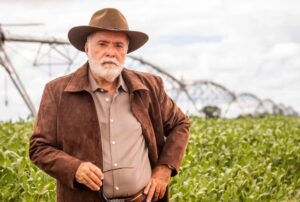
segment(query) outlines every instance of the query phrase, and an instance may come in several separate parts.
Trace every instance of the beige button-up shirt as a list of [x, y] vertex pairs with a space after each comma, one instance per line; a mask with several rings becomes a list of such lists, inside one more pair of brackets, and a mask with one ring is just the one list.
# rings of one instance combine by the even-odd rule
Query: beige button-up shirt
[[93, 92], [92, 96], [95, 103], [99, 122], [102, 146], [103, 162], [103, 170], [104, 174], [103, 187], [104, 194], [109, 198], [130, 196], [137, 193], [145, 187], [149, 181], [151, 176], [151, 168], [148, 156], [148, 150], [142, 132], [141, 125], [134, 116], [130, 108], [130, 103], [128, 91], [121, 74], [119, 77], [115, 95], [110, 96], [107, 90], [101, 88], [92, 76], [91, 72], [89, 70], [89, 81]]

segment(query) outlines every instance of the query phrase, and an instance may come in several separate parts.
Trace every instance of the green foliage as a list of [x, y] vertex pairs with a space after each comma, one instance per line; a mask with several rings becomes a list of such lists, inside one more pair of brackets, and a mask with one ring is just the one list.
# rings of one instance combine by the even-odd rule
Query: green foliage
[[36, 167], [30, 162], [28, 152], [29, 140], [32, 130], [32, 122], [25, 122], [21, 121], [16, 123], [9, 122], [5, 123], [0, 123], [0, 146], [1, 144], [0, 153], [0, 201], [22, 201], [26, 202], [37, 201], [54, 201], [55, 195], [55, 181]]
[[191, 120], [191, 134], [189, 144], [185, 158], [182, 163], [181, 172], [171, 181], [171, 201], [283, 201], [300, 201], [300, 119], [288, 117], [267, 117], [263, 119], [247, 118], [234, 120], [216, 119], [202, 119], [194, 117]]
[[[266, 117], [262, 119], [250, 118], [252, 117], [233, 120], [217, 119], [203, 119], [191, 116], [191, 132], [190, 141], [187, 152], [182, 164], [180, 173], [171, 181], [170, 190], [171, 201], [272, 201], [300, 201], [300, 119], [289, 117]], [[0, 201], [55, 201], [55, 181], [31, 163], [28, 156], [28, 143], [32, 128], [32, 122], [20, 122], [15, 123], [9, 122], [0, 124]]]

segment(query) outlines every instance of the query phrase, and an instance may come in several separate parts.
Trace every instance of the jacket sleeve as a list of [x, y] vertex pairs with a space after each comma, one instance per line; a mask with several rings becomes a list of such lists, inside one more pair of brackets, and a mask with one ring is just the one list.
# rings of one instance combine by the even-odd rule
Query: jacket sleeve
[[63, 151], [59, 149], [57, 138], [57, 110], [58, 102], [54, 99], [53, 93], [49, 84], [47, 84], [44, 90], [38, 114], [36, 120], [34, 128], [33, 133], [30, 139], [29, 156], [33, 163], [34, 163], [48, 174], [58, 180], [62, 183], [74, 189], [74, 184], [75, 174], [81, 162], [80, 160], [69, 155]]
[[161, 152], [158, 160], [158, 164], [163, 165], [167, 165], [173, 168], [172, 175], [173, 176], [177, 174], [179, 170], [179, 167], [184, 155], [184, 153], [187, 147], [189, 134], [189, 128], [190, 126], [188, 118], [181, 110], [171, 98], [165, 93], [163, 82], [160, 77], [159, 81], [160, 91], [158, 96], [160, 103], [161, 112], [161, 116], [163, 124], [164, 133], [166, 138], [165, 144]]

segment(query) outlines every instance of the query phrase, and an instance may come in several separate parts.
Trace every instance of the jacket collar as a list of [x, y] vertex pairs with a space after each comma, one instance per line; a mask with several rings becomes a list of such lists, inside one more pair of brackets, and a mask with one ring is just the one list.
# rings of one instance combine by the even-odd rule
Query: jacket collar
[[139, 75], [135, 72], [126, 68], [124, 68], [122, 72], [122, 75], [125, 83], [130, 93], [131, 93], [138, 90], [145, 90], [149, 91], [148, 87], [143, 83]]
[[[76, 70], [71, 77], [71, 78], [64, 91], [70, 92], [74, 92], [87, 91], [91, 93], [92, 91], [88, 76], [89, 66], [87, 61], [86, 63]], [[149, 90], [142, 82], [138, 75], [133, 71], [126, 68], [124, 68], [122, 72], [122, 75], [129, 92], [130, 93], [131, 93], [138, 90]]]

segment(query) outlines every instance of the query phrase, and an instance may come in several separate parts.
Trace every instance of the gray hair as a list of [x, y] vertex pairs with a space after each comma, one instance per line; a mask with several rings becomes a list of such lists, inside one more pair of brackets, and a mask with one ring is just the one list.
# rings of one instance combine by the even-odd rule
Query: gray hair
[[87, 40], [85, 41], [89, 42], [91, 40], [92, 36], [94, 33], [92, 33], [87, 36]]

